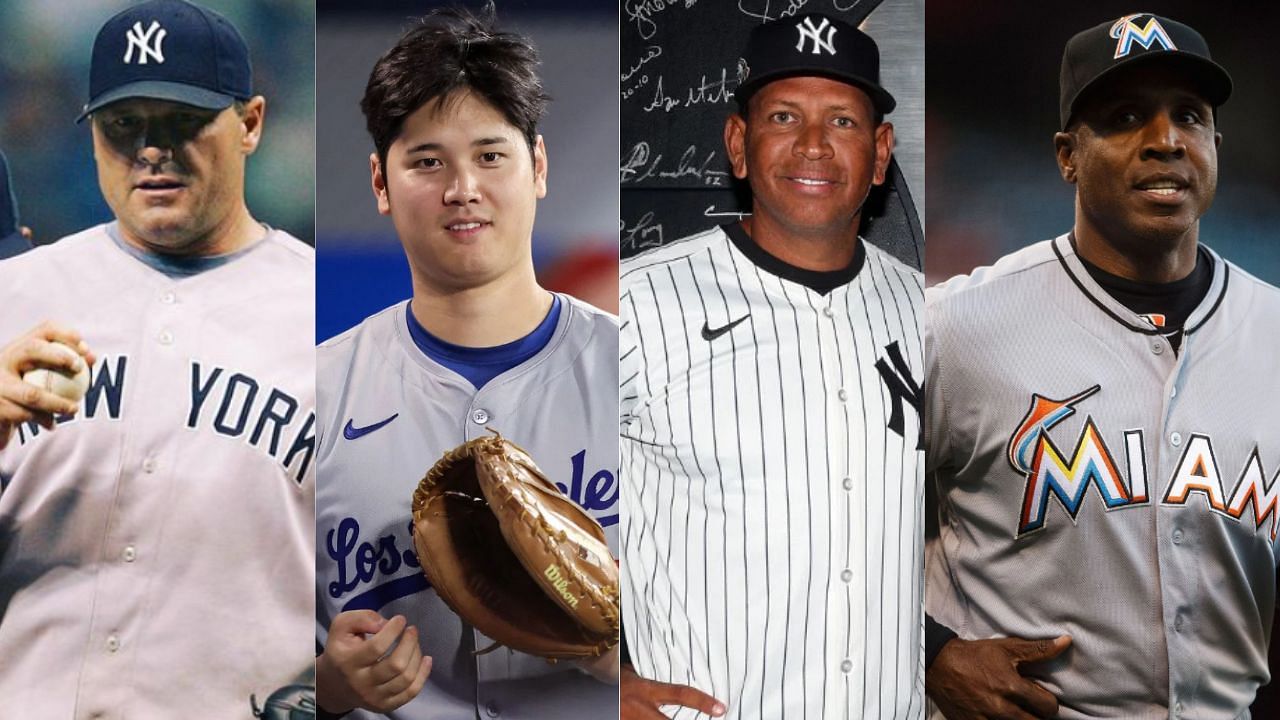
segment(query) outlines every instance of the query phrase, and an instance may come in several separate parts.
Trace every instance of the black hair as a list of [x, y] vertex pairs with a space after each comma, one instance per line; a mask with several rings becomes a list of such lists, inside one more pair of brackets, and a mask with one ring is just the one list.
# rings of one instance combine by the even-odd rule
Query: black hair
[[389, 147], [400, 134], [405, 118], [432, 101], [446, 102], [460, 91], [470, 91], [489, 103], [525, 136], [532, 157], [537, 137], [537, 126], [550, 99], [535, 71], [539, 63], [538, 53], [527, 37], [497, 30], [494, 5], [490, 1], [478, 15], [462, 8], [438, 9], [419, 19], [374, 65], [360, 104], [379, 159], [385, 167]]

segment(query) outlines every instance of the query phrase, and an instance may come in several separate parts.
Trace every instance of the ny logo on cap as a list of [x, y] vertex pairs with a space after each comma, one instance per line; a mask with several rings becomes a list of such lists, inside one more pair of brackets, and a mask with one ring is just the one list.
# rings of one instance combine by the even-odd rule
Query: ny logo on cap
[[1116, 59], [1127, 56], [1133, 48], [1134, 42], [1149, 50], [1157, 43], [1165, 50], [1169, 51], [1177, 49], [1170, 37], [1160, 23], [1154, 16], [1150, 16], [1145, 26], [1140, 28], [1136, 23], [1135, 18], [1143, 17], [1143, 13], [1121, 17], [1110, 29], [1110, 36], [1118, 40], [1114, 56]]
[[132, 27], [126, 34], [128, 45], [123, 59], [124, 63], [129, 64], [133, 62], [135, 47], [138, 52], [137, 64], [147, 64], [149, 57], [161, 64], [165, 61], [163, 53], [162, 43], [167, 33], [160, 25], [158, 21], [153, 20], [150, 26], [144, 31], [140, 21], [134, 23]]
[[[836, 29], [827, 18], [822, 18], [821, 23], [815, 27], [812, 17], [807, 17], [795, 26], [799, 33], [799, 38], [796, 48], [797, 52], [804, 52], [806, 38], [812, 43], [811, 54], [820, 54], [824, 51], [832, 55], [836, 54], [833, 42]], [[821, 36], [825, 30], [825, 39]]]

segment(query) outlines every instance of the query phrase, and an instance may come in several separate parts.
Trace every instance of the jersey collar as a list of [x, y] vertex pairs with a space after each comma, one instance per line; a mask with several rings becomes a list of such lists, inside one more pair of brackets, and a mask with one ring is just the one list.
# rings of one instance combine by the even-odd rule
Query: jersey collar
[[[1060, 236], [1051, 241], [1052, 250], [1063, 270], [1085, 297], [1112, 319], [1130, 331], [1153, 336], [1162, 334], [1163, 330], [1152, 326], [1107, 293], [1089, 274], [1078, 256], [1069, 233]], [[1213, 277], [1205, 297], [1187, 319], [1183, 332], [1188, 336], [1200, 329], [1219, 308], [1225, 296], [1229, 282], [1229, 269], [1227, 264], [1215, 251], [1203, 245], [1213, 260]]]
[[747, 235], [741, 224], [736, 222], [721, 226], [723, 230], [740, 252], [759, 268], [773, 275], [806, 287], [824, 295], [839, 287], [849, 284], [858, 274], [865, 262], [866, 253], [865, 240], [859, 237], [854, 257], [848, 266], [840, 270], [828, 271], [818, 271], [808, 270], [791, 265], [768, 253]]

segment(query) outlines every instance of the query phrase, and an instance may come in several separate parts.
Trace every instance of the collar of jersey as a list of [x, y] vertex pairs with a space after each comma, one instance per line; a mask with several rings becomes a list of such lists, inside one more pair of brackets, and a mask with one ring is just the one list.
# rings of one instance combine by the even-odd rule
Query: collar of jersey
[[459, 364], [475, 366], [504, 366], [509, 369], [531, 358], [549, 342], [557, 325], [561, 308], [561, 301], [558, 295], [553, 295], [553, 302], [546, 316], [529, 334], [510, 342], [490, 347], [471, 347], [454, 344], [432, 335], [413, 315], [410, 300], [405, 305], [407, 326], [411, 337], [420, 350], [437, 362], [446, 365]]
[[723, 225], [722, 229], [741, 253], [762, 270], [781, 278], [804, 286], [824, 295], [841, 286], [849, 284], [858, 274], [865, 262], [866, 251], [864, 246], [865, 240], [859, 238], [854, 257], [848, 266], [842, 269], [833, 271], [816, 271], [800, 268], [787, 263], [764, 250], [749, 237], [739, 222]]
[[[148, 266], [172, 279], [179, 279], [194, 276], [222, 266], [252, 251], [262, 244], [262, 239], [242, 249], [221, 255], [209, 256], [173, 256], [150, 252], [136, 247], [125, 241], [120, 233], [117, 220], [105, 225], [108, 236], [126, 253]], [[273, 231], [267, 227], [267, 236]]]
[[[1054, 239], [1050, 244], [1059, 263], [1069, 278], [1091, 302], [1120, 325], [1133, 332], [1153, 336], [1163, 334], [1163, 329], [1151, 326], [1105, 291], [1091, 276], [1076, 253], [1071, 232]], [[1213, 260], [1213, 278], [1206, 296], [1187, 319], [1184, 328], [1184, 335], [1190, 335], [1199, 330], [1219, 308], [1227, 291], [1230, 270], [1224, 260], [1209, 247], [1201, 245]]]

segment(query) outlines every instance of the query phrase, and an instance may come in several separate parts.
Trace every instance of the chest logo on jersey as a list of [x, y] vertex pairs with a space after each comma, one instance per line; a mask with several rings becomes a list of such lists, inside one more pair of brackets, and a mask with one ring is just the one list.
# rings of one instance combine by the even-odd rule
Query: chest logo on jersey
[[[1007, 461], [1026, 481], [1017, 530], [1018, 537], [1043, 529], [1050, 500], [1055, 500], [1075, 521], [1091, 487], [1095, 489], [1107, 511], [1149, 504], [1147, 459], [1143, 429], [1124, 430], [1122, 434], [1125, 454], [1124, 473], [1091, 415], [1087, 415], [1070, 457], [1063, 454], [1048, 432], [1077, 411], [1077, 407], [1101, 391], [1101, 385], [1096, 385], [1060, 401], [1033, 393], [1028, 411], [1012, 434], [1007, 447]], [[1210, 435], [1193, 432], [1177, 441], [1184, 446], [1159, 503], [1165, 506], [1184, 506], [1198, 501], [1211, 511], [1240, 522], [1250, 510], [1255, 531], [1269, 521], [1269, 536], [1274, 541], [1277, 534], [1277, 517], [1280, 512], [1280, 471], [1267, 480], [1256, 445], [1250, 453], [1229, 496], [1224, 490], [1223, 478]]]
[[[329, 597], [341, 601], [341, 610], [369, 609], [376, 610], [397, 599], [429, 589], [414, 548], [412, 519], [400, 528], [393, 527], [377, 537], [364, 533], [358, 518], [348, 516], [341, 519], [325, 533], [324, 544], [326, 552], [335, 565], [336, 578], [327, 584]], [[586, 467], [587, 450], [583, 449], [571, 456], [572, 477], [568, 486], [556, 483], [558, 487], [591, 514], [604, 528], [619, 522], [617, 505], [619, 494], [615, 473], [602, 469], [588, 476]], [[372, 502], [385, 501], [385, 498], [375, 498]]]
[[[208, 367], [193, 359], [190, 363], [190, 391], [185, 424], [189, 430], [209, 430], [225, 437], [240, 439], [279, 462], [294, 481], [301, 484], [314, 455], [315, 443], [315, 411], [303, 407], [295, 397], [280, 389], [266, 386], [251, 376], [219, 367]], [[58, 416], [58, 425], [103, 419], [119, 421], [126, 410], [123, 399], [130, 366], [128, 355], [102, 357], [91, 371], [90, 385], [77, 416]], [[32, 421], [18, 427], [18, 444], [24, 445], [39, 435], [43, 430]]]
[[877, 359], [875, 366], [890, 397], [891, 413], [887, 424], [889, 429], [905, 439], [905, 420], [904, 403], [908, 405], [915, 411], [917, 420], [917, 450], [924, 450], [923, 424], [921, 416], [923, 409], [923, 396], [920, 385], [913, 377], [910, 368], [901, 352], [898, 342], [894, 342], [884, 348], [889, 358], [889, 363], [882, 357]]

